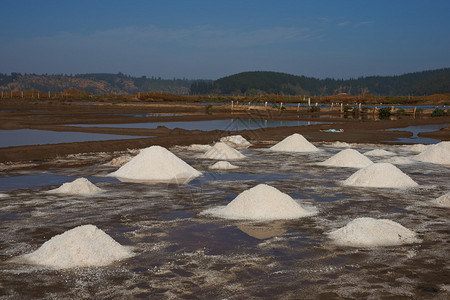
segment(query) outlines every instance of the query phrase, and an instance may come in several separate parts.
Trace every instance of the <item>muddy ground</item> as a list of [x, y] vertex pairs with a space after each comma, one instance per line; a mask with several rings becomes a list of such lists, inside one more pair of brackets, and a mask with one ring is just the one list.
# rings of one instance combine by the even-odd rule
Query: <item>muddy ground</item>
[[[299, 133], [312, 142], [330, 142], [337, 141], [353, 143], [384, 143], [389, 140], [412, 136], [411, 132], [403, 131], [384, 131], [385, 129], [411, 126], [437, 124], [450, 124], [450, 116], [431, 118], [427, 112], [413, 118], [409, 115], [396, 117], [391, 120], [374, 120], [371, 114], [357, 116], [325, 111], [311, 114], [302, 109], [298, 112], [294, 109], [283, 111], [274, 109], [262, 110], [250, 110], [246, 109], [231, 111], [229, 106], [219, 106], [209, 107], [191, 104], [169, 104], [153, 103], [149, 104], [75, 103], [42, 103], [16, 100], [16, 101], [1, 101], [0, 106], [0, 130], [23, 129], [34, 129], [58, 131], [73, 131], [125, 135], [148, 136], [148, 138], [55, 144], [0, 148], [0, 163], [4, 164], [22, 162], [33, 162], [32, 167], [52, 167], [51, 163], [43, 163], [66, 155], [80, 153], [125, 151], [129, 149], [145, 148], [154, 145], [169, 147], [177, 145], [208, 144], [217, 141], [220, 137], [235, 134], [240, 134], [252, 142], [255, 147], [267, 147], [266, 141], [278, 141], [294, 133]], [[209, 131], [170, 129], [161, 126], [155, 129], [104, 128], [64, 126], [70, 124], [101, 124], [182, 121], [195, 121], [229, 119], [240, 119], [292, 120], [334, 122], [334, 124], [327, 124], [304, 126], [268, 128], [253, 130], [231, 131], [221, 130]], [[438, 131], [419, 134], [419, 136], [433, 138], [446, 141], [450, 141], [450, 126]], [[343, 129], [342, 133], [331, 133], [322, 131], [330, 128]], [[125, 114], [164, 114], [161, 116], [133, 116]], [[68, 162], [67, 167], [72, 166]]]

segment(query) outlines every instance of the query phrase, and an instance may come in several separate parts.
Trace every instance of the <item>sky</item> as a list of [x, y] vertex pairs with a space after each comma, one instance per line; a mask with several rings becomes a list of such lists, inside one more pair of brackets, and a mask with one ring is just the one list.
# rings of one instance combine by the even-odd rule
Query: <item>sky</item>
[[301, 0], [208, 0], [146, 0], [0, 0], [0, 73], [8, 74], [12, 72], [46, 74], [121, 73], [133, 76], [198, 79], [215, 79], [246, 71], [272, 71], [312, 77], [344, 79], [376, 75], [385, 76], [450, 67], [450, 1], [446, 0]]

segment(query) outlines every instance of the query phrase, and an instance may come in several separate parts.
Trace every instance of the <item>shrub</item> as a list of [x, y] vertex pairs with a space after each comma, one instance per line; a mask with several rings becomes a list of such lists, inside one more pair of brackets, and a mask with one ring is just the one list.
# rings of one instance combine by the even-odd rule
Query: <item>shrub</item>
[[394, 112], [398, 115], [405, 115], [406, 114], [404, 109], [400, 108], [398, 109]]
[[318, 106], [311, 106], [310, 108], [310, 112], [319, 112], [320, 111], [320, 107]]
[[380, 119], [388, 119], [390, 117], [391, 113], [391, 108], [389, 107], [384, 107], [379, 109], [379, 115]]
[[431, 115], [433, 117], [437, 117], [442, 116], [446, 114], [444, 110], [437, 107], [437, 108], [434, 109]]
[[352, 107], [348, 106], [344, 106], [343, 111], [346, 113], [350, 111], [351, 108], [352, 110]]

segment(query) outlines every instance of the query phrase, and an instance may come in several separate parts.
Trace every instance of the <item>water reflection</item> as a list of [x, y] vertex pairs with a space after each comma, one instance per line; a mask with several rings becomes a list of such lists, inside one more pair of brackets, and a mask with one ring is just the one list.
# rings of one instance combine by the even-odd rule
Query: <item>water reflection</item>
[[240, 230], [248, 235], [257, 239], [266, 239], [282, 235], [288, 230], [284, 228], [285, 221], [274, 221], [269, 223], [264, 223], [242, 224], [237, 226]]

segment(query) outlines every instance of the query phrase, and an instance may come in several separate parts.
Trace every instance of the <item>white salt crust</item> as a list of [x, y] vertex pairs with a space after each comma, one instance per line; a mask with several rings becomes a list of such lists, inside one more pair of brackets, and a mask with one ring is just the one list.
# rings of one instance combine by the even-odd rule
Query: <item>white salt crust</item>
[[55, 236], [43, 244], [40, 248], [33, 252], [22, 256], [18, 260], [22, 259], [26, 263], [46, 266], [58, 269], [64, 269], [78, 267], [92, 267], [109, 265], [115, 261], [126, 259], [133, 255], [129, 249], [121, 245], [104, 232], [93, 225], [82, 225]]
[[319, 149], [312, 144], [305, 138], [301, 135], [296, 133], [287, 137], [275, 145], [269, 148], [269, 149], [273, 151], [290, 152], [315, 152], [320, 151]]
[[126, 155], [122, 156], [114, 158], [109, 162], [104, 164], [105, 166], [109, 166], [120, 167], [124, 165], [130, 161], [133, 157], [130, 155]]
[[387, 151], [383, 149], [375, 149], [364, 153], [364, 155], [369, 156], [388, 156], [395, 155], [395, 153], [390, 151]]
[[226, 161], [219, 161], [209, 167], [210, 169], [214, 169], [225, 170], [236, 169], [240, 167], [233, 165], [230, 163]]
[[417, 155], [413, 156], [413, 159], [420, 161], [425, 162], [444, 165], [450, 165], [450, 141], [444, 141], [446, 142], [441, 142], [437, 144], [428, 146], [423, 152]]
[[62, 184], [60, 187], [52, 190], [49, 190], [48, 193], [66, 194], [77, 195], [92, 195], [104, 192], [104, 190], [100, 188], [99, 188], [93, 184], [88, 180], [85, 178], [79, 178], [71, 182]]
[[422, 241], [417, 237], [416, 233], [393, 221], [386, 219], [375, 219], [366, 217], [364, 218], [358, 218], [351, 221], [346, 226], [331, 232], [327, 234], [336, 244], [344, 246], [361, 247], [393, 246], [398, 245], [415, 243], [419, 243]]
[[447, 193], [431, 201], [434, 204], [438, 206], [450, 208], [450, 192]]
[[422, 152], [427, 149], [429, 145], [419, 144], [415, 144], [413, 145], [409, 145], [404, 147], [409, 151], [416, 152]]
[[384, 162], [394, 164], [401, 165], [408, 164], [412, 164], [416, 162], [412, 159], [407, 157], [403, 157], [397, 156], [395, 157], [394, 157], [384, 160]]
[[306, 209], [301, 206], [288, 195], [279, 191], [278, 189], [265, 184], [260, 184], [252, 188], [241, 193], [232, 201], [226, 206], [219, 207], [206, 210], [201, 214], [210, 214], [217, 217], [232, 219], [261, 220], [294, 219], [313, 215], [317, 213], [317, 210], [310, 208]]
[[234, 148], [248, 148], [252, 144], [240, 135], [234, 135], [232, 136], [222, 137], [219, 142], [223, 142]]
[[194, 151], [200, 151], [202, 152], [210, 150], [213, 147], [210, 145], [195, 144], [191, 144], [191, 145], [187, 147], [187, 150]]
[[333, 143], [332, 142], [331, 147], [342, 148], [351, 148], [351, 145], [345, 142], [343, 142], [337, 141]]
[[116, 178], [134, 181], [153, 182], [177, 182], [179, 183], [188, 181], [202, 175], [203, 174], [192, 167], [165, 148], [160, 146], [151, 146], [140, 151], [140, 153], [127, 163], [116, 171], [108, 175]]
[[319, 165], [337, 167], [363, 168], [374, 163], [368, 158], [359, 152], [353, 149], [345, 149], [321, 163], [318, 163]]
[[415, 187], [419, 185], [414, 181], [407, 175], [399, 169], [393, 165], [389, 163], [375, 163], [364, 168], [359, 170], [353, 174], [347, 179], [343, 183], [344, 185], [362, 187], [369, 187], [392, 188], [400, 188]]
[[202, 158], [220, 160], [236, 160], [245, 158], [246, 156], [241, 153], [235, 149], [226, 144], [222, 142], [217, 142], [212, 148], [202, 155]]

